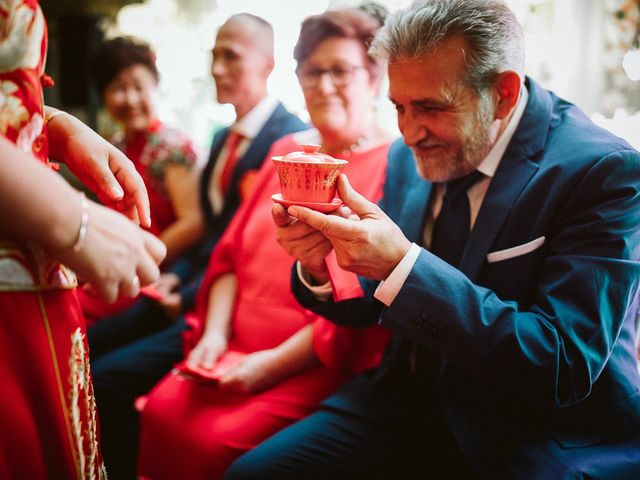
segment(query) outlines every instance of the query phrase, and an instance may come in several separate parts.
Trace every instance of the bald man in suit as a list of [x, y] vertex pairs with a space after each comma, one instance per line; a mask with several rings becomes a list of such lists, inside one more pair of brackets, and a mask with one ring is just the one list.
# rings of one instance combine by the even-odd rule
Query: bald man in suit
[[182, 314], [192, 307], [211, 252], [241, 202], [243, 190], [250, 188], [251, 174], [261, 166], [273, 142], [286, 134], [309, 128], [266, 91], [267, 80], [274, 66], [272, 27], [264, 19], [244, 13], [231, 16], [218, 31], [214, 47], [211, 72], [215, 82], [218, 102], [233, 104], [237, 118], [232, 125], [217, 132], [213, 140], [208, 161], [201, 175], [199, 197], [206, 228], [204, 238], [193, 248], [177, 259], [156, 285], [161, 294], [160, 298], [141, 297], [127, 310], [97, 322], [88, 332], [95, 392], [100, 417], [103, 452], [110, 478], [134, 478], [137, 447], [137, 414], [133, 405], [134, 399], [144, 394], [182, 358], [182, 333], [186, 327]]

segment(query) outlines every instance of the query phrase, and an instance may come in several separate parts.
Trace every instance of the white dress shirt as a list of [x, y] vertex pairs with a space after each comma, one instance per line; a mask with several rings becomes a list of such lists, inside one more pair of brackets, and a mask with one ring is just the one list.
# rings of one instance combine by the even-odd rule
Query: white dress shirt
[[[270, 95], [266, 95], [257, 105], [241, 118], [236, 120], [230, 127], [230, 131], [240, 134], [243, 138], [238, 146], [237, 153], [237, 158], [241, 158], [245, 154], [251, 143], [263, 128], [266, 123], [278, 106], [278, 100]], [[221, 187], [221, 176], [228, 158], [229, 151], [227, 142], [228, 136], [225, 144], [222, 148], [210, 179], [208, 190], [209, 200], [213, 210], [216, 215], [220, 213], [224, 206], [224, 198]]]

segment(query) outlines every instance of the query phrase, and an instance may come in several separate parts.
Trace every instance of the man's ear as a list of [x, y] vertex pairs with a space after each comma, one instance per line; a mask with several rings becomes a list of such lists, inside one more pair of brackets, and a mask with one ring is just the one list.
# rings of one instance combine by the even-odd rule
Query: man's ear
[[266, 59], [265, 64], [265, 78], [269, 77], [273, 71], [275, 66], [275, 61], [273, 56], [270, 56]]
[[522, 86], [522, 82], [519, 74], [514, 71], [509, 70], [499, 74], [495, 80], [493, 89], [496, 102], [495, 119], [505, 119], [513, 110], [518, 102]]

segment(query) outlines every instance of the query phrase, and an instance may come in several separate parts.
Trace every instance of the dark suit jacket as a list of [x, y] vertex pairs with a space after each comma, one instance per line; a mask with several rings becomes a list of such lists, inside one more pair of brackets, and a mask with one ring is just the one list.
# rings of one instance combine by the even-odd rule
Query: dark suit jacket
[[[640, 437], [640, 381], [635, 360], [635, 328], [640, 270], [640, 154], [622, 140], [597, 127], [575, 107], [527, 80], [530, 95], [526, 110], [494, 176], [469, 239], [458, 271], [424, 249], [394, 302], [386, 309], [370, 296], [377, 284], [362, 279], [368, 298], [320, 305], [294, 280], [294, 290], [301, 303], [341, 324], [363, 325], [376, 320], [394, 331], [394, 340], [375, 377], [396, 376], [402, 342], [417, 342], [419, 350], [437, 352], [443, 360], [436, 380], [440, 401], [454, 436], [471, 462], [491, 478], [572, 478], [580, 472], [593, 478], [640, 478], [640, 450], [624, 452], [624, 437], [634, 436], [637, 450]], [[400, 143], [392, 146], [382, 207], [412, 242], [421, 243], [422, 225], [417, 219], [424, 218], [432, 185], [417, 176], [410, 151]], [[610, 469], [589, 464], [589, 447], [600, 448], [610, 442], [621, 442], [620, 455], [636, 459], [620, 470], [612, 459]], [[366, 402], [348, 388], [327, 402], [363, 413]], [[543, 237], [544, 242], [530, 252], [489, 263], [486, 255], [529, 243]], [[392, 404], [402, 409], [402, 393], [395, 392]]]
[[175, 273], [181, 278], [182, 283], [181, 292], [183, 300], [183, 312], [193, 306], [196, 293], [205, 271], [210, 253], [227, 226], [239, 205], [240, 201], [238, 186], [239, 181], [248, 170], [259, 169], [274, 142], [287, 134], [307, 129], [308, 125], [301, 121], [298, 117], [287, 111], [280, 102], [256, 137], [252, 141], [244, 155], [239, 159], [232, 176], [229, 188], [224, 199], [224, 207], [219, 214], [214, 214], [208, 195], [210, 179], [227, 136], [229, 132], [229, 128], [222, 129], [215, 134], [212, 144], [208, 161], [202, 172], [199, 188], [199, 197], [205, 223], [205, 234], [203, 240], [175, 261], [171, 269]]

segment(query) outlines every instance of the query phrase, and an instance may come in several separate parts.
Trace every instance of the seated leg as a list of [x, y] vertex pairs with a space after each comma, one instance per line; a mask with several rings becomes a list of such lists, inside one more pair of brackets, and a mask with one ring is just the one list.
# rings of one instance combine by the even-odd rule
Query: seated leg
[[101, 443], [109, 477], [113, 479], [135, 479], [135, 463], [138, 438], [138, 415], [133, 406], [135, 398], [148, 392], [182, 357], [182, 332], [186, 326], [181, 320], [169, 328], [99, 357], [91, 364], [95, 395], [100, 423]]
[[87, 335], [92, 361], [107, 353], [155, 333], [168, 327], [173, 323], [164, 313], [158, 303], [144, 296], [139, 298], [126, 310], [100, 320], [88, 328]]

